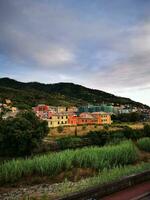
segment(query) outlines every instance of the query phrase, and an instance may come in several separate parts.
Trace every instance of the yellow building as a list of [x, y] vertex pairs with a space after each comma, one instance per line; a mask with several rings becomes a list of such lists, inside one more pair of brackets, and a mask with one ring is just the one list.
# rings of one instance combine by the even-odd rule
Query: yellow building
[[11, 107], [12, 112], [17, 112], [17, 108], [15, 107]]
[[48, 123], [48, 127], [57, 127], [63, 125], [61, 126], [66, 125], [68, 125], [68, 115], [66, 114], [56, 114], [52, 115], [48, 120], [47, 118]]
[[12, 104], [11, 100], [7, 99], [5, 99], [6, 104], [9, 105], [7, 104]]
[[67, 110], [67, 108], [63, 106], [58, 106], [57, 108], [57, 112], [60, 113], [65, 113]]

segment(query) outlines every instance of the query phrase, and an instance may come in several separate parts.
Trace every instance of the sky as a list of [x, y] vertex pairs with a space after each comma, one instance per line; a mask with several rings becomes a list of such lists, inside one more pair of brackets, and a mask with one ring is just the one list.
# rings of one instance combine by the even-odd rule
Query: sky
[[145, 104], [150, 105], [150, 0], [56, 0], [0, 0], [0, 77], [9, 77], [23, 82], [34, 81], [45, 83], [70, 82], [76, 83], [88, 87], [102, 90], [120, 96], [128, 97]]

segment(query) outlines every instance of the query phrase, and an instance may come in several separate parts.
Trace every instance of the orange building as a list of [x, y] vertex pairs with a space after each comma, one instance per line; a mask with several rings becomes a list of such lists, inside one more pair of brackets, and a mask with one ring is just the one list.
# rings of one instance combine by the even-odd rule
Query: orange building
[[69, 115], [68, 118], [68, 124], [75, 125], [93, 124], [100, 124], [98, 125], [107, 124], [111, 124], [111, 116], [107, 113], [101, 112], [97, 112], [89, 113], [83, 112], [85, 113], [81, 113], [79, 116], [75, 115]]
[[112, 120], [111, 122], [111, 118], [110, 114], [103, 112], [94, 112], [90, 114], [97, 119], [97, 124], [111, 124]]
[[97, 121], [95, 117], [90, 114], [92, 113], [81, 113], [78, 118], [77, 120], [77, 124], [81, 125], [86, 124], [96, 124]]
[[77, 119], [78, 119], [77, 115], [69, 115], [68, 118], [68, 124], [75, 125], [77, 125]]

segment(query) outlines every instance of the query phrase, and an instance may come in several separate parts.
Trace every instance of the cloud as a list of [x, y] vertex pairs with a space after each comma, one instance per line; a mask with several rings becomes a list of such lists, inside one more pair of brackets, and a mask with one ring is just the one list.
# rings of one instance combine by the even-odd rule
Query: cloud
[[10, 76], [25, 80], [29, 80], [29, 78], [39, 81], [50, 82], [68, 81], [82, 84], [91, 87], [111, 91], [124, 90], [129, 89], [149, 87], [150, 83], [149, 75], [150, 71], [149, 62], [150, 64], [150, 15], [149, 10], [150, 2], [145, 0], [116, 0], [112, 1], [102, 0], [85, 1], [67, 0], [61, 1], [57, 0], [46, 1], [48, 0], [39, 1], [29, 0], [0, 0], [0, 53], [1, 63], [0, 67], [3, 74], [10, 74]]
[[45, 51], [41, 51], [41, 49], [39, 52], [35, 52], [35, 55], [33, 56], [37, 62], [37, 63], [41, 65], [48, 66], [63, 65], [68, 63], [72, 63], [73, 62], [75, 58], [74, 59], [74, 54], [69, 51], [69, 50], [59, 47], [57, 49], [57, 47], [55, 48], [51, 48]]

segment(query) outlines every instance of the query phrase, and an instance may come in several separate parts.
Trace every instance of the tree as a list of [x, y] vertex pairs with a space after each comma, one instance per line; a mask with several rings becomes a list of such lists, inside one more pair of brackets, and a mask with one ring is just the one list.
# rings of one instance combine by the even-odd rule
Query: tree
[[149, 137], [150, 137], [150, 124], [145, 124], [144, 127], [144, 136]]
[[115, 115], [112, 116], [112, 120], [114, 121], [125, 122], [136, 122], [141, 121], [145, 118], [144, 117], [141, 113], [135, 112], [131, 112], [133, 113], [125, 113], [119, 114], [115, 116]]
[[47, 125], [47, 121], [43, 121], [36, 117], [34, 113], [32, 112], [27, 112], [27, 111], [17, 115], [15, 118], [9, 118], [5, 120], [0, 120], [0, 153], [1, 155], [14, 156], [19, 156], [30, 155], [36, 147], [37, 148], [42, 143], [42, 139], [47, 135], [49, 130]]
[[62, 133], [64, 129], [64, 127], [60, 125], [60, 126], [57, 127], [57, 129], [58, 133]]

